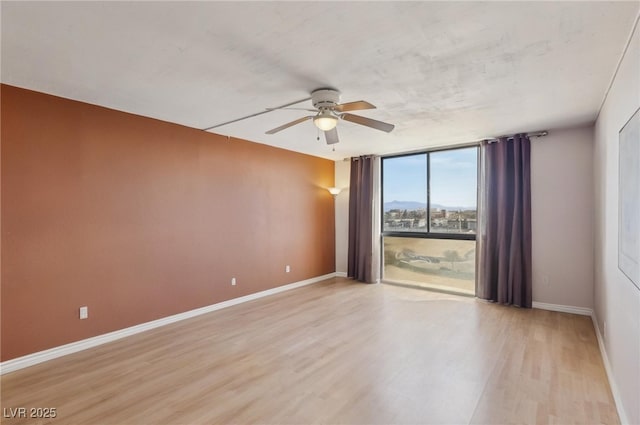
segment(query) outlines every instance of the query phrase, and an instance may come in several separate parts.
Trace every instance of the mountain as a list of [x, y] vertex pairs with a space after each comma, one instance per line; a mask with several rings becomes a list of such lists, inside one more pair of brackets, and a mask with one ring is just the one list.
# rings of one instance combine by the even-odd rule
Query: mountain
[[[413, 210], [426, 209], [426, 204], [421, 202], [413, 201], [399, 201], [395, 200], [393, 201], [384, 203], [384, 211], [386, 212], [393, 209], [403, 210], [407, 210], [409, 211]], [[451, 206], [445, 206], [438, 204], [431, 204], [431, 208], [442, 209], [451, 211], [468, 210], [475, 210], [475, 207]]]
[[386, 212], [393, 209], [406, 210], [411, 210], [426, 209], [426, 204], [414, 201], [399, 201], [395, 200], [393, 201], [384, 203], [384, 211]]
[[431, 204], [431, 208], [434, 208], [442, 210], [452, 211], [456, 211], [475, 210], [476, 208], [477, 207], [461, 206], [446, 206], [439, 204]]

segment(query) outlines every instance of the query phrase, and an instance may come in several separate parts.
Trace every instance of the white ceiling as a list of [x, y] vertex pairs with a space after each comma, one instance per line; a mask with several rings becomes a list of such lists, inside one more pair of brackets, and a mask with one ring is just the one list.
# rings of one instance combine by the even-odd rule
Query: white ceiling
[[309, 121], [271, 136], [263, 132], [304, 115], [303, 111], [276, 111], [219, 128], [215, 132], [332, 159], [371, 153], [383, 154], [465, 142], [514, 132], [539, 130], [594, 121], [640, 8], [640, 2], [125, 2], [2, 2], [1, 82], [198, 128], [204, 128], [307, 97], [313, 89], [329, 86], [341, 90], [343, 102], [367, 100], [379, 108], [359, 114], [397, 125], [390, 134], [342, 121], [338, 127], [341, 140], [334, 153]]

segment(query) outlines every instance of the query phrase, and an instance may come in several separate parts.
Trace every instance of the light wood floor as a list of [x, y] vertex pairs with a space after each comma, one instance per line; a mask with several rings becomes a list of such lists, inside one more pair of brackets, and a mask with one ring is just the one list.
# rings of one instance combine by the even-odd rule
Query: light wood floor
[[[619, 424], [590, 318], [554, 312], [503, 307], [465, 298], [388, 285], [353, 284], [345, 279], [331, 280], [229, 308], [121, 340], [2, 376], [2, 408], [56, 407], [58, 424], [203, 424], [288, 423], [382, 424], [419, 423], [460, 424], [539, 424]], [[34, 420], [3, 419], [3, 423], [47, 423]]]

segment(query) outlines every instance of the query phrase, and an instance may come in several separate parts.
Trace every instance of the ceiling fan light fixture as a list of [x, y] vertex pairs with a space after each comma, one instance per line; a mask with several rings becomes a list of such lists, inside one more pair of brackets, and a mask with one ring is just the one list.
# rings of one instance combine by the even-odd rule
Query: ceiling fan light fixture
[[339, 118], [335, 116], [328, 112], [322, 112], [312, 119], [317, 128], [323, 131], [327, 131], [331, 130], [336, 127]]
[[[323, 131], [327, 145], [332, 145], [339, 142], [338, 132], [336, 128], [338, 121], [344, 120], [352, 123], [371, 128], [388, 133], [394, 129], [394, 125], [362, 116], [349, 113], [353, 111], [376, 109], [376, 107], [367, 101], [362, 100], [340, 104], [340, 92], [334, 89], [328, 88], [322, 88], [313, 91], [311, 94], [311, 100], [314, 109], [300, 108], [288, 108], [288, 106], [294, 105], [303, 101], [293, 102], [280, 107], [266, 109], [269, 111], [284, 109], [299, 109], [317, 113], [314, 115], [309, 115], [302, 117], [270, 130], [264, 134], [275, 134], [290, 127], [312, 120], [317, 128]], [[222, 124], [225, 125], [239, 120], [235, 120]], [[258, 113], [245, 118], [253, 117], [262, 113]], [[208, 130], [217, 126], [206, 129]]]

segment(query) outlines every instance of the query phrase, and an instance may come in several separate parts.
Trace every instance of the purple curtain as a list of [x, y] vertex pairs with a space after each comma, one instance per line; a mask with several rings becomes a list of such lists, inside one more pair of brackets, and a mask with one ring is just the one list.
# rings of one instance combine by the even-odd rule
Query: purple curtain
[[494, 143], [485, 143], [482, 147], [482, 176], [480, 209], [483, 219], [483, 225], [479, 232], [478, 249], [479, 256], [477, 264], [478, 276], [476, 294], [480, 298], [500, 303], [530, 308], [532, 304], [531, 219], [530, 160], [530, 139], [525, 135], [515, 135], [512, 140], [504, 138]]
[[347, 276], [362, 282], [371, 283], [375, 282], [372, 271], [373, 241], [373, 195], [374, 173], [374, 158], [370, 156], [363, 156], [351, 159], [349, 211], [348, 269]]

